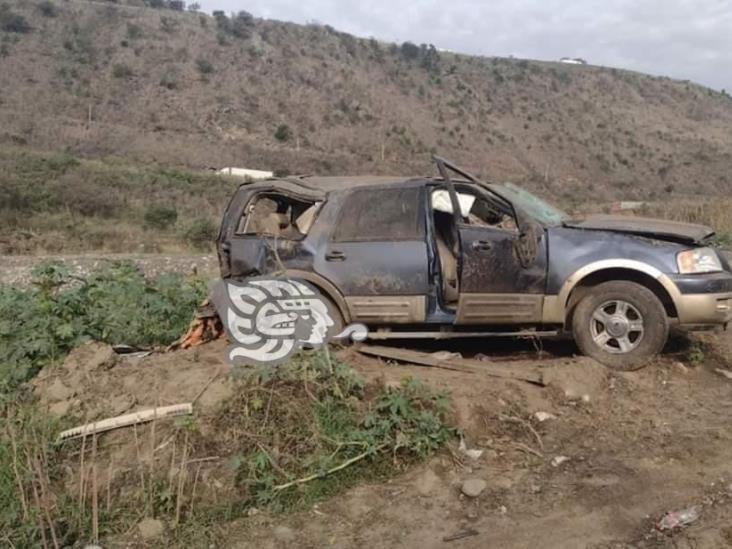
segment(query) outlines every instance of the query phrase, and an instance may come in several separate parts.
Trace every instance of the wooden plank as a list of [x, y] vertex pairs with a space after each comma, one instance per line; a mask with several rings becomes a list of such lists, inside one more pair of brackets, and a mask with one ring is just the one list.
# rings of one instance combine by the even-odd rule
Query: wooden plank
[[458, 358], [440, 359], [431, 354], [406, 349], [371, 345], [360, 345], [355, 349], [363, 354], [426, 366], [434, 367], [495, 377], [520, 380], [544, 386], [543, 374], [538, 369], [515, 365], [498, 366], [471, 359]]
[[64, 431], [60, 434], [58, 440], [61, 441], [99, 433], [118, 428], [125, 427], [160, 419], [185, 415], [190, 415], [193, 411], [191, 403], [186, 403], [139, 411], [112, 418], [102, 420], [77, 427]]

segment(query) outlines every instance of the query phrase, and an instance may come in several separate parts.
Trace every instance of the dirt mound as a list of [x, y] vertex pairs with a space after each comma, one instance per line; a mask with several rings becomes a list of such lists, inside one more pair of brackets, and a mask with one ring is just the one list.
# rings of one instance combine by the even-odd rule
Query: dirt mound
[[89, 422], [147, 408], [196, 401], [196, 410], [204, 413], [214, 408], [232, 393], [232, 383], [228, 375], [230, 367], [225, 363], [224, 342], [208, 346], [204, 349], [195, 349], [167, 354], [153, 354], [144, 357], [116, 354], [110, 346], [91, 341], [72, 351], [60, 367], [48, 369], [34, 381], [35, 392], [43, 406], [56, 416], [71, 416]]
[[[639, 372], [615, 373], [587, 359], [571, 357], [571, 351], [529, 360], [526, 352], [510, 362], [518, 367], [524, 362], [542, 370], [547, 387], [441, 369], [384, 362], [363, 356], [348, 348], [335, 355], [353, 365], [370, 386], [392, 385], [409, 376], [449, 391], [466, 452], [456, 446], [388, 481], [361, 485], [295, 514], [279, 515], [263, 511], [222, 524], [222, 546], [241, 547], [404, 546], [443, 547], [442, 538], [474, 532], [454, 544], [461, 547], [694, 547], [709, 549], [725, 546], [731, 533], [724, 520], [732, 508], [730, 453], [732, 441], [728, 420], [732, 399], [732, 383], [714, 372], [716, 352], [728, 352], [732, 338], [711, 336], [704, 340], [707, 363], [694, 367], [681, 347]], [[36, 380], [36, 392], [45, 406], [87, 421], [153, 406], [195, 401], [195, 433], [168, 421], [153, 426], [117, 430], [100, 437], [97, 464], [98, 484], [116, 494], [139, 488], [154, 501], [176, 491], [181, 469], [189, 503], [204, 501], [225, 504], [235, 498], [237, 488], [225, 453], [233, 440], [223, 419], [237, 417], [226, 408], [238, 399], [241, 413], [257, 404], [229, 380], [224, 341], [218, 341], [195, 349], [139, 358], [118, 357], [108, 346], [91, 343], [76, 349], [62, 365]], [[668, 511], [681, 509], [700, 504], [701, 518], [685, 530], [658, 532], [654, 523]], [[67, 484], [72, 494], [79, 491], [80, 465], [70, 462]], [[152, 469], [167, 474], [169, 487], [151, 489]], [[191, 454], [184, 454], [189, 438], [210, 442]], [[268, 403], [259, 396], [260, 409]], [[129, 535], [117, 539], [127, 544]]]

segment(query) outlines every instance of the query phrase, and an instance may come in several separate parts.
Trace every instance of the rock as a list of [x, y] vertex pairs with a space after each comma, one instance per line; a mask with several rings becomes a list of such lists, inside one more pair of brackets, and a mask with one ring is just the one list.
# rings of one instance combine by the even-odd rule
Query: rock
[[64, 401], [69, 399], [74, 396], [74, 391], [66, 386], [59, 378], [56, 378], [50, 386], [45, 391], [45, 395], [47, 400], [52, 402], [57, 401]]
[[461, 354], [457, 352], [442, 351], [432, 352], [431, 354], [435, 359], [443, 361], [447, 361], [453, 359], [461, 359], [463, 358]]
[[677, 361], [673, 363], [673, 369], [682, 374], [687, 374], [689, 370], [688, 369], [682, 362]]
[[276, 540], [282, 542], [293, 542], [295, 539], [295, 532], [291, 528], [284, 526], [276, 526], [273, 531], [273, 535]]
[[441, 482], [439, 477], [431, 469], [427, 469], [415, 480], [415, 487], [420, 496], [428, 496], [432, 494]]
[[538, 411], [534, 413], [534, 417], [537, 421], [542, 422], [552, 419], [553, 419], [557, 418], [553, 414], [546, 412], [542, 411]]
[[164, 525], [162, 521], [155, 519], [147, 518], [138, 523], [138, 530], [140, 535], [143, 540], [150, 540], [162, 536], [164, 532]]
[[482, 455], [484, 451], [477, 449], [469, 449], [466, 444], [463, 438], [461, 438], [458, 449], [462, 454], [471, 459], [475, 460], [479, 459]]
[[727, 370], [719, 368], [715, 368], [715, 372], [716, 372], [726, 378], [732, 380], [732, 371]]
[[551, 460], [551, 464], [553, 467], [557, 467], [563, 463], [569, 460], [570, 458], [566, 456], [556, 456]]
[[472, 479], [467, 479], [462, 483], [461, 490], [463, 494], [469, 497], [473, 498], [477, 497], [484, 491], [487, 486], [487, 482], [485, 480], [476, 478], [470, 478]]

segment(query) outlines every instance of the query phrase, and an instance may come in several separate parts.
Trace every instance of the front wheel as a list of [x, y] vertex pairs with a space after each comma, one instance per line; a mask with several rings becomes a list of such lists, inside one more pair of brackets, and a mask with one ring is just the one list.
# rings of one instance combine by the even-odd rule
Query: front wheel
[[572, 321], [573, 336], [582, 353], [613, 369], [625, 371], [635, 370], [644, 366], [649, 358], [659, 353], [665, 345], [668, 338], [669, 322], [664, 306], [651, 290], [634, 282], [619, 281], [603, 283], [588, 290], [575, 309]]

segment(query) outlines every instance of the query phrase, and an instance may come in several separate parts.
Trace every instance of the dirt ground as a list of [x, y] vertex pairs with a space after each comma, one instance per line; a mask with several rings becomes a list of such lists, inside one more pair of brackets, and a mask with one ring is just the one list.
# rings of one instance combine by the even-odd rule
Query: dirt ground
[[[431, 547], [590, 548], [595, 549], [657, 547], [709, 549], [732, 546], [732, 381], [714, 371], [727, 366], [732, 353], [732, 334], [705, 335], [704, 363], [694, 366], [689, 362], [687, 342], [673, 342], [664, 356], [641, 371], [617, 374], [590, 360], [574, 357], [572, 344], [546, 342], [542, 351], [531, 342], [499, 341], [422, 345], [421, 350], [460, 350], [467, 356], [484, 352], [490, 362], [541, 367], [548, 386], [433, 368], [390, 364], [361, 355], [351, 348], [339, 351], [368, 381], [395, 382], [409, 375], [451, 392], [457, 421], [468, 449], [483, 450], [477, 460], [462, 454], [455, 447], [389, 481], [359, 486], [305, 511], [283, 515], [257, 514], [222, 525], [227, 541], [224, 547], [265, 549], [279, 547]], [[92, 420], [141, 408], [196, 400], [196, 414], [208, 415], [232, 393], [221, 340], [198, 348], [143, 358], [120, 358], [96, 343], [76, 350], [61, 368], [47, 372], [36, 383], [43, 402], [58, 414], [72, 413]], [[687, 528], [662, 533], [653, 526], [665, 512], [700, 505], [701, 517]], [[115, 468], [124, 469], [125, 454], [119, 448], [130, 448], [131, 430], [120, 430], [100, 437], [100, 455], [115, 454]], [[475, 499], [462, 494], [461, 487], [468, 478], [485, 481], [484, 489]], [[468, 532], [473, 535], [453, 541], [442, 541], [445, 537]], [[550, 418], [539, 422], [536, 412], [551, 414]], [[162, 426], [157, 436], [163, 441], [166, 435]]]

